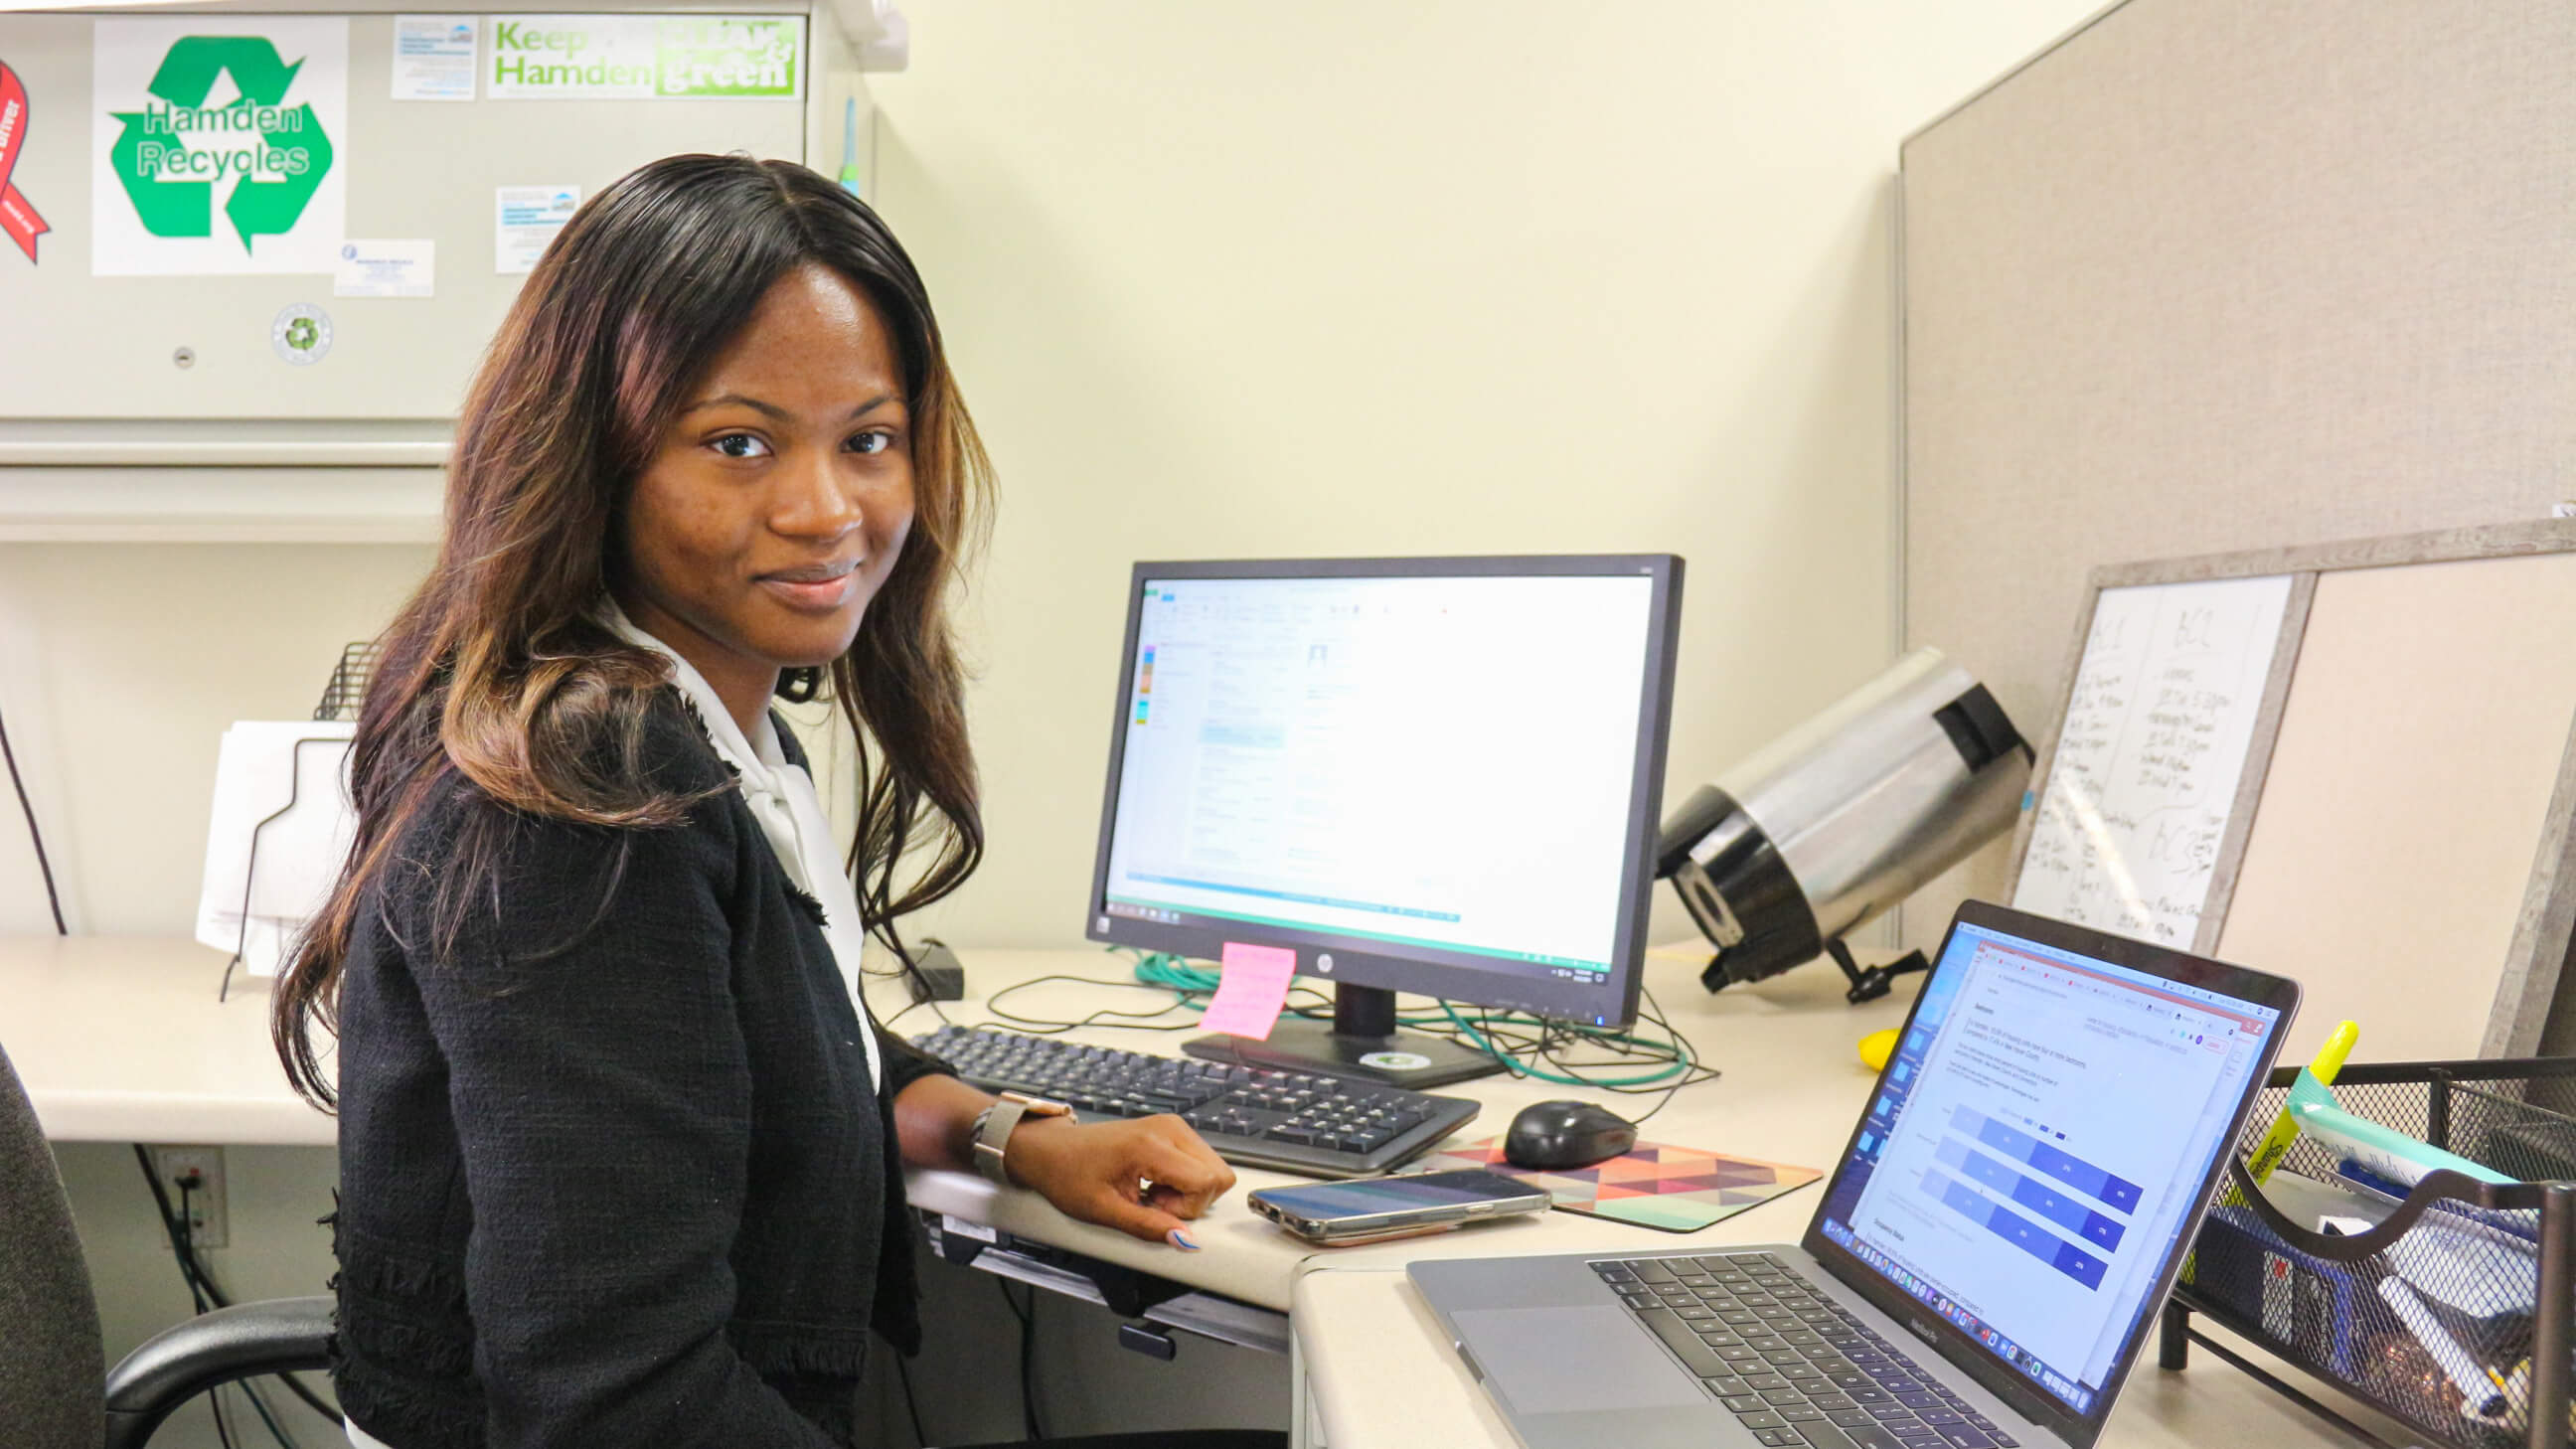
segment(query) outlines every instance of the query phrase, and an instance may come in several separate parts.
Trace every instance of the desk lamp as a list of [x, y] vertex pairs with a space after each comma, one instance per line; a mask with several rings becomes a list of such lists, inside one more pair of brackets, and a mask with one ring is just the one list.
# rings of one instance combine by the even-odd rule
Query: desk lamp
[[1695, 922], [1717, 949], [1700, 978], [1708, 990], [1768, 978], [1825, 954], [1845, 972], [1854, 1004], [1885, 996], [1894, 976], [1927, 968], [1920, 951], [1882, 967], [1858, 968], [1843, 938], [2014, 824], [2033, 754], [1986, 688], [1935, 649], [1910, 653], [1884, 673], [1697, 790], [1661, 825], [1657, 876], [1671, 878]]

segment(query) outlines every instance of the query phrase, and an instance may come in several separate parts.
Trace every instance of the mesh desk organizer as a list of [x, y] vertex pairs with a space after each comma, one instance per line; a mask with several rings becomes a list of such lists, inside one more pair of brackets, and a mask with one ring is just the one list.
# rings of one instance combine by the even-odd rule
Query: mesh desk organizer
[[[371, 640], [346, 645], [311, 716], [317, 722], [355, 720], [358, 715], [364, 693], [380, 654], [380, 646]], [[218, 1000], [228, 1000], [229, 986], [235, 970], [243, 964], [250, 923], [250, 906], [257, 875], [260, 834], [271, 824], [294, 809], [300, 794], [301, 768], [289, 773], [298, 788], [291, 789], [286, 803], [254, 824], [243, 884], [240, 929], [219, 985]], [[306, 747], [324, 743], [346, 748], [348, 741], [335, 735], [299, 738], [293, 745], [299, 758]]]
[[[2298, 1226], [2254, 1185], [2243, 1161], [2279, 1113], [2297, 1068], [2275, 1070], [2253, 1113], [2220, 1196], [2197, 1241], [2193, 1265], [2163, 1311], [2160, 1364], [2182, 1370], [2194, 1342], [2365, 1442], [2387, 1447], [2383, 1439], [2191, 1326], [2198, 1312], [2312, 1375], [2452, 1449], [2555, 1449], [2568, 1443], [2572, 1313], [2576, 1313], [2576, 1057], [2345, 1066], [2333, 1087], [2344, 1108], [2521, 1181], [2498, 1186], [2449, 1171], [2431, 1173], [2401, 1199], [2380, 1194], [2393, 1211], [2376, 1227], [2347, 1237]], [[2343, 1188], [2341, 1153], [2302, 1135], [2279, 1169]]]

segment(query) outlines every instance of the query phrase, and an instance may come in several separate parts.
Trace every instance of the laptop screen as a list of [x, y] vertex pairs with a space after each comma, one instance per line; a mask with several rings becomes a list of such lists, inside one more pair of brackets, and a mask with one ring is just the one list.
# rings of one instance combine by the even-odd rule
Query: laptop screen
[[1820, 1212], [1819, 1230], [1854, 1259], [1965, 1332], [1967, 1338], [2082, 1416], [2117, 1382], [2120, 1354], [2145, 1313], [2212, 1169], [2282, 1018], [2279, 1010], [1962, 921], [1956, 925]]

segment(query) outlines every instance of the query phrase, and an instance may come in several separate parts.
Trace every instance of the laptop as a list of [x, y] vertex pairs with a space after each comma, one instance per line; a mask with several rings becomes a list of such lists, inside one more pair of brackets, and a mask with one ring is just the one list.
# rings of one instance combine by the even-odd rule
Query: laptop
[[1961, 908], [1800, 1244], [1413, 1262], [1408, 1275], [1528, 1449], [1971, 1449], [2093, 1445], [2186, 1252], [2300, 997], [2292, 981], [1972, 901]]

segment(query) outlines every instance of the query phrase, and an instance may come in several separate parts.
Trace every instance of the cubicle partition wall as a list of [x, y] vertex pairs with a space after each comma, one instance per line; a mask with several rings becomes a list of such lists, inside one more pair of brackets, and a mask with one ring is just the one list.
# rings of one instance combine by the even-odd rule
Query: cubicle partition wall
[[[1902, 149], [1902, 596], [1904, 643], [1940, 646], [1976, 673], [2034, 733], [2058, 718], [2074, 663], [2065, 648], [2096, 566], [2547, 518], [2576, 485], [2576, 5], [2564, 0], [2388, 5], [2359, 0], [2130, 0], [2107, 11], [1910, 137]], [[2013, 849], [2000, 842], [1912, 899], [1904, 934], [1926, 944], [1961, 897], [2004, 895]], [[2410, 903], [2375, 894], [2352, 909], [2404, 912]], [[2422, 963], [2372, 960], [2357, 969], [2413, 972]]]

